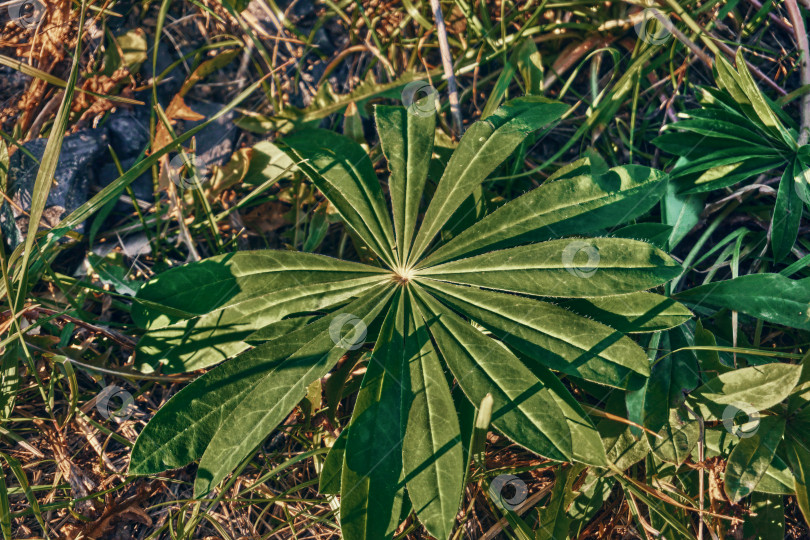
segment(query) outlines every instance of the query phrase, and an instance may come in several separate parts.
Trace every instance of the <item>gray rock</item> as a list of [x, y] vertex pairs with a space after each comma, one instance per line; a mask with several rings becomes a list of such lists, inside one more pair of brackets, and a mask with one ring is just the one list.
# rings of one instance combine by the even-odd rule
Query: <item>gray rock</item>
[[0, 66], [0, 108], [14, 107], [19, 98], [21, 93], [24, 92], [31, 79], [31, 77], [7, 66]]
[[[221, 165], [227, 162], [233, 152], [238, 132], [238, 128], [233, 122], [235, 115], [234, 110], [230, 112], [211, 124], [195, 135], [196, 143], [196, 154], [209, 168], [213, 165]], [[225, 105], [187, 100], [189, 107], [196, 112], [208, 118], [218, 113]], [[206, 120], [196, 122], [184, 121], [183, 126], [186, 131], [200, 124]]]
[[[64, 217], [76, 209], [87, 200], [89, 186], [94, 177], [94, 164], [106, 151], [108, 136], [105, 129], [81, 131], [64, 139], [59, 160], [54, 177], [55, 181], [50, 190], [42, 220], [49, 226], [54, 226]], [[14, 248], [28, 232], [29, 220], [27, 214], [30, 210], [32, 193], [39, 167], [38, 163], [19, 149], [10, 157], [9, 178], [9, 193], [14, 205], [2, 205], [6, 211], [0, 218], [3, 235], [8, 247]], [[41, 162], [48, 139], [37, 139], [24, 144], [25, 148]]]
[[[135, 193], [137, 199], [148, 202], [153, 201], [153, 186], [151, 172], [147, 172], [134, 180], [130, 185]], [[118, 169], [114, 163], [110, 162], [100, 167], [97, 178], [97, 185], [101, 187], [105, 187], [120, 177]], [[119, 212], [132, 212], [134, 208], [131, 203], [126, 203], [119, 201], [115, 208]], [[121, 160], [121, 166], [124, 172], [130, 170], [136, 161], [136, 157]]]
[[111, 115], [105, 124], [110, 136], [111, 144], [119, 159], [123, 159], [138, 156], [149, 142], [148, 116], [144, 117], [139, 111], [120, 109]]
[[[160, 82], [157, 87], [158, 98], [163, 108], [167, 107], [173, 96], [179, 91], [187, 77], [185, 69], [185, 65], [181, 62], [173, 68], [168, 73]], [[151, 52], [154, 45], [151, 36], [149, 46], [150, 56], [148, 61], [143, 63], [141, 70], [144, 81], [148, 81], [156, 75], [160, 75], [172, 65], [180, 56], [174, 48], [163, 43], [159, 50], [157, 61], [157, 69], [153, 73], [152, 66]], [[181, 47], [181, 53], [186, 54], [193, 50], [193, 48], [185, 47]], [[149, 103], [151, 99], [151, 91], [147, 91], [144, 95]]]

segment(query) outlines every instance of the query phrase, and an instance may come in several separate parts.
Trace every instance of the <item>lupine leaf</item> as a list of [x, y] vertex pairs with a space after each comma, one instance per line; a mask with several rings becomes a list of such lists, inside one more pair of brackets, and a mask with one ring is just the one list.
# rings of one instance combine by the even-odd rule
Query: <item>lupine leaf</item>
[[458, 207], [509, 155], [529, 134], [559, 119], [569, 106], [538, 96], [529, 96], [508, 102], [495, 111], [493, 115], [472, 125], [464, 135], [449, 162], [424, 217], [416, 237], [409, 261], [415, 263]]
[[405, 346], [405, 309], [402, 291], [398, 290], [383, 323], [379, 338], [368, 364], [355, 405], [343, 455], [340, 518], [343, 537], [348, 540], [375, 539], [391, 539], [398, 524], [404, 489], [404, 483], [401, 428], [403, 388], [402, 382]]
[[[228, 412], [221, 421], [220, 428], [213, 435], [201, 458], [195, 485], [195, 493], [200, 496], [211, 490], [231, 471], [256, 448], [261, 441], [287, 416], [292, 409], [305, 395], [309, 384], [325, 375], [347, 350], [341, 340], [336, 344], [330, 332], [321, 332], [315, 336], [303, 347], [275, 362], [255, 380], [244, 394], [240, 394], [228, 407]], [[391, 293], [391, 288], [384, 288], [382, 292], [365, 297], [333, 316], [329, 317], [330, 322], [343, 313], [350, 314], [369, 326], [384, 307]], [[272, 347], [275, 342], [269, 342], [266, 347]]]
[[596, 382], [620, 388], [637, 385], [649, 375], [649, 363], [645, 352], [634, 342], [619, 332], [573, 313], [555, 305], [526, 298], [424, 279], [422, 285], [451, 307], [490, 330], [493, 336], [514, 348], [533, 361], [548, 368]]
[[[328, 330], [335, 315], [323, 318], [300, 330], [256, 348], [240, 356], [237, 360], [225, 363], [199, 377], [176, 394], [158, 411], [139, 435], [132, 452], [129, 473], [138, 475], [151, 474], [183, 466], [201, 457], [209, 443], [235, 405], [268, 373], [278, 369], [289, 356], [302, 349], [315, 338]], [[384, 293], [378, 289], [376, 293], [369, 293], [368, 297], [350, 304], [347, 309], [356, 314], [382, 298]], [[306, 388], [300, 392], [301, 398], [305, 394]], [[180, 424], [184, 429], [177, 429]]]
[[416, 226], [420, 203], [427, 178], [433, 148], [436, 120], [435, 110], [428, 114], [422, 111], [423, 107], [418, 108], [419, 114], [414, 114], [401, 107], [377, 106], [375, 110], [376, 121], [383, 152], [387, 159], [390, 172], [389, 185], [398, 253], [402, 261], [407, 260]]
[[601, 176], [595, 176], [580, 167], [565, 169], [560, 179], [549, 180], [541, 186], [511, 201], [467, 229], [420, 262], [419, 267], [433, 266], [447, 261], [530, 242], [540, 241], [565, 235], [581, 234], [602, 228], [615, 227], [648, 211], [663, 195], [666, 184], [666, 175], [653, 169], [639, 166], [618, 167]]
[[334, 206], [346, 222], [347, 226], [361, 238], [381, 260], [391, 267], [396, 265], [393, 249], [395, 245], [394, 235], [390, 218], [377, 177], [367, 153], [360, 145], [347, 137], [328, 130], [313, 129], [301, 131], [282, 139], [283, 147], [290, 150], [297, 165]]
[[562, 461], [576, 461], [599, 466], [606, 466], [606, 456], [598, 433], [562, 384], [552, 373], [539, 367], [529, 370], [501, 344], [478, 331], [422, 291], [415, 289], [419, 308], [440, 351], [462, 389], [473, 404], [479, 403], [489, 392], [494, 399], [492, 424], [509, 438], [532, 451], [549, 458]]
[[681, 273], [682, 268], [666, 253], [646, 243], [633, 240], [616, 238], [594, 238], [590, 239], [560, 239], [488, 253], [419, 270], [419, 274], [433, 279], [497, 289], [524, 294], [553, 297], [575, 297], [608, 296], [645, 290], [669, 281]]
[[402, 450], [408, 493], [418, 518], [432, 536], [441, 539], [449, 539], [461, 500], [464, 478], [461, 432], [453, 401], [446, 377], [421, 316], [415, 312], [415, 307], [409, 297], [407, 332], [405, 344], [406, 355], [402, 381], [408, 391], [403, 393], [403, 415]]

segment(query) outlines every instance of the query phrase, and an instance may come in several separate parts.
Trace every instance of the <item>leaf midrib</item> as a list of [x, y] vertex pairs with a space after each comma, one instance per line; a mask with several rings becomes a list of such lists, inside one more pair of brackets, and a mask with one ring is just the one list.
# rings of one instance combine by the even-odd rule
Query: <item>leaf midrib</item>
[[[386, 275], [381, 275], [377, 278], [371, 276], [354, 278], [337, 281], [319, 282], [265, 291], [236, 303], [224, 305], [213, 309], [205, 313], [188, 318], [155, 330], [157, 331], [172, 328], [177, 328], [191, 320], [201, 319], [206, 316], [213, 315], [225, 310], [238, 310], [246, 304], [264, 299], [271, 294], [280, 296], [290, 291], [298, 294], [292, 295], [277, 302], [252, 311], [242, 312], [246, 316], [257, 313], [269, 307], [275, 307], [283, 303], [290, 302], [315, 295], [343, 290], [350, 290], [354, 288], [365, 290], [388, 279]], [[313, 291], [309, 290], [301, 290], [309, 287], [313, 288], [335, 286], [335, 289]], [[211, 330], [216, 331], [216, 327]]]
[[[581, 355], [590, 353], [590, 349], [570, 340], [571, 336], [560, 333], [556, 334], [552, 333], [545, 328], [541, 329], [530, 326], [522, 321], [512, 318], [511, 314], [505, 314], [498, 310], [491, 308], [492, 304], [485, 305], [481, 304], [472, 304], [477, 308], [513, 322], [515, 325], [532, 332], [536, 332], [549, 337], [558, 342], [574, 347]], [[627, 365], [618, 362], [601, 354], [593, 355], [606, 362], [640, 375], [649, 375], [638, 371]], [[472, 305], [471, 301], [458, 296], [455, 294], [443, 290], [441, 291], [460, 301]], [[570, 363], [563, 357], [554, 352], [544, 348], [544, 350], [561, 358], [568, 363]], [[590, 322], [602, 326], [610, 330], [611, 328], [591, 319]], [[549, 303], [540, 301], [535, 302], [541, 306], [554, 305]], [[505, 330], [500, 330], [508, 334], [512, 333]], [[424, 283], [424, 286], [430, 288], [430, 285]], [[495, 326], [482, 323], [483, 326]]]

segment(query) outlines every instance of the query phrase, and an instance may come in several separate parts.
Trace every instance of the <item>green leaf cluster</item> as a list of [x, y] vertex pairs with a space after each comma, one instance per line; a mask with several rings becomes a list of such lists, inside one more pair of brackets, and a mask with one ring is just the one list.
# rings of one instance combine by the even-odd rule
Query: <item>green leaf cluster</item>
[[650, 290], [681, 274], [681, 266], [659, 247], [628, 238], [583, 236], [631, 220], [648, 211], [665, 194], [667, 175], [644, 166], [593, 168], [588, 157], [560, 170], [543, 184], [497, 209], [445, 242], [442, 235], [465, 201], [531, 133], [550, 126], [567, 111], [564, 105], [538, 96], [507, 101], [490, 116], [470, 126], [448, 161], [429, 201], [424, 201], [436, 126], [435, 115], [415, 115], [401, 108], [378, 106], [375, 114], [383, 152], [389, 166], [390, 209], [368, 153], [353, 140], [326, 130], [302, 130], [280, 141], [280, 146], [336, 209], [365, 259], [353, 263], [313, 254], [273, 250], [222, 255], [161, 273], [139, 291], [133, 318], [148, 331], [140, 343], [137, 357], [142, 369], [181, 372], [214, 366], [166, 402], [142, 431], [132, 452], [130, 474], [151, 474], [199, 460], [195, 495], [208, 493], [252, 453], [304, 397], [310, 384], [326, 376], [343, 356], [359, 354], [368, 342], [372, 348], [350, 420], [325, 460], [320, 489], [341, 493], [340, 521], [345, 538], [391, 538], [404, 510], [410, 508], [432, 536], [449, 539], [462, 495], [470, 437], [458, 418], [453, 388], [458, 388], [474, 407], [491, 396], [491, 426], [516, 443], [546, 458], [604, 469], [611, 466], [600, 431], [575, 396], [583, 391], [637, 393], [647, 387], [651, 372], [647, 352], [625, 333], [647, 333], [679, 326], [692, 315], [684, 306]]

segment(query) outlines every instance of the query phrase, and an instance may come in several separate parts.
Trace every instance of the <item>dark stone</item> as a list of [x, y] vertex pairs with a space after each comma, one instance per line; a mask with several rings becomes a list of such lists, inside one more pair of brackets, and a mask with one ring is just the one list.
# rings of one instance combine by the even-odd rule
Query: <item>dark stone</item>
[[[157, 87], [158, 99], [163, 107], [167, 107], [173, 96], [180, 90], [187, 76], [184, 65], [181, 61], [161, 80]], [[158, 50], [156, 75], [160, 75], [176, 61], [180, 58], [175, 49], [163, 42]], [[141, 72], [145, 81], [149, 81], [153, 78], [152, 63], [152, 48], [154, 45], [150, 37], [149, 59], [141, 66]], [[181, 53], [186, 54], [193, 50], [186, 47], [181, 47]], [[148, 91], [148, 98], [146, 102], [151, 101], [151, 91]]]
[[[221, 165], [227, 162], [234, 150], [236, 140], [238, 133], [238, 128], [233, 122], [235, 115], [233, 110], [209, 125], [194, 136], [196, 140], [196, 154], [209, 168], [213, 165]], [[206, 120], [219, 112], [225, 105], [187, 100], [187, 105], [194, 111], [204, 116]], [[206, 121], [202, 120], [197, 122], [183, 121], [184, 132]], [[183, 146], [189, 146], [188, 142]]]
[[140, 113], [141, 109], [135, 110], [120, 109], [110, 115], [105, 125], [109, 132], [111, 144], [119, 159], [123, 160], [127, 158], [139, 156], [149, 142], [148, 116]]
[[317, 11], [312, 0], [284, 0], [279, 3], [279, 7], [284, 11], [286, 18], [298, 26], [303, 27], [312, 26], [312, 24], [317, 17]]
[[0, 66], [0, 108], [10, 108], [16, 105], [16, 102], [29, 84], [31, 77], [22, 73], [19, 71], [6, 66]]
[[[108, 136], [105, 129], [84, 130], [72, 135], [65, 137], [54, 177], [55, 181], [50, 190], [42, 220], [50, 226], [54, 226], [63, 218], [87, 201], [89, 187], [94, 178], [94, 164], [106, 151]], [[9, 177], [9, 193], [15, 205], [2, 205], [6, 209], [10, 209], [11, 217], [6, 211], [0, 218], [3, 234], [9, 247], [15, 247], [27, 233], [32, 192], [40, 165], [19, 149], [10, 158]], [[24, 144], [24, 148], [41, 162], [48, 139], [37, 139]], [[82, 232], [81, 225], [78, 232]]]
[[[147, 171], [133, 181], [130, 185], [137, 199], [148, 202], [152, 201], [154, 197], [153, 192], [153, 186], [151, 172]], [[111, 162], [103, 165], [99, 170], [97, 184], [101, 187], [105, 187], [121, 177], [115, 164]], [[134, 208], [131, 203], [119, 201], [115, 208], [118, 212], [133, 212]], [[124, 172], [128, 171], [135, 163], [137, 158], [135, 157], [121, 160], [121, 166]], [[122, 194], [126, 194], [125, 190]]]

